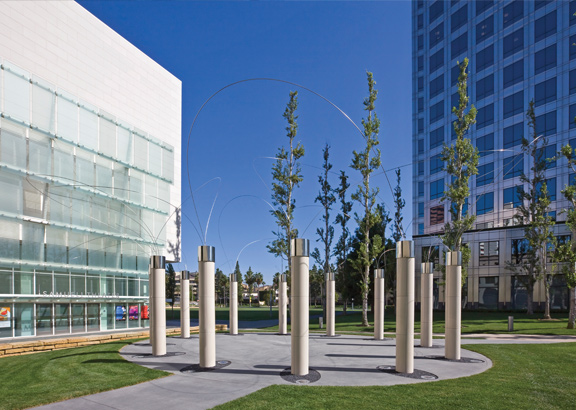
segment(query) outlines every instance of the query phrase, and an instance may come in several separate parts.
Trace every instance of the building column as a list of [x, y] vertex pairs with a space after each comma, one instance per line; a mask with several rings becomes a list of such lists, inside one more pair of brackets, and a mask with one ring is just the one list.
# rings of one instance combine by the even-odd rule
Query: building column
[[150, 294], [151, 309], [150, 332], [151, 336], [152, 352], [153, 356], [161, 356], [166, 354], [166, 331], [165, 278], [166, 274], [165, 265], [165, 257], [156, 255], [150, 258], [150, 272], [151, 296]]
[[279, 334], [283, 335], [287, 335], [287, 305], [288, 301], [287, 292], [287, 274], [280, 274], [279, 293], [278, 297], [279, 319]]
[[453, 360], [460, 360], [461, 332], [461, 265], [462, 263], [461, 252], [457, 251], [450, 251], [446, 253], [446, 292], [445, 325], [445, 358]]
[[433, 343], [433, 278], [434, 264], [431, 262], [421, 263], [421, 330], [420, 345], [423, 347], [432, 347]]
[[298, 238], [291, 240], [290, 248], [291, 254], [291, 311], [292, 315], [291, 328], [291, 374], [299, 376], [306, 376], [309, 372], [309, 240]]
[[415, 271], [414, 248], [412, 241], [400, 241], [396, 243], [397, 272], [396, 321], [396, 372], [413, 374], [414, 368], [414, 291]]
[[230, 295], [229, 318], [230, 327], [229, 332], [233, 335], [238, 335], [238, 289], [237, 274], [233, 273], [229, 275], [230, 282], [230, 289], [229, 293]]
[[199, 310], [200, 328], [199, 332], [200, 344], [200, 367], [205, 368], [215, 368], [215, 292], [215, 248], [211, 246], [198, 246], [198, 262], [200, 299]]
[[335, 276], [334, 272], [328, 272], [326, 275], [326, 336], [335, 336]]
[[190, 272], [185, 270], [181, 272], [181, 316], [181, 338], [190, 338]]
[[385, 304], [385, 288], [384, 269], [374, 269], [374, 340], [384, 340], [384, 326]]

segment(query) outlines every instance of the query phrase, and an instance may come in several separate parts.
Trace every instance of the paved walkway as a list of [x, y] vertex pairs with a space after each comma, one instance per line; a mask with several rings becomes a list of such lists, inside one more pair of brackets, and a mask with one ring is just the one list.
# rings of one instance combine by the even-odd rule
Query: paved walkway
[[[281, 372], [290, 367], [290, 337], [268, 333], [249, 333], [236, 336], [225, 334], [216, 334], [217, 362], [226, 367], [206, 372], [186, 372], [185, 369], [199, 363], [199, 340], [197, 334], [188, 339], [169, 337], [167, 344], [168, 355], [164, 357], [151, 357], [151, 347], [147, 340], [122, 348], [121, 355], [128, 360], [143, 366], [171, 372], [171, 376], [115, 390], [82, 397], [48, 405], [39, 408], [58, 410], [100, 410], [111, 409], [126, 410], [171, 409], [207, 409], [243, 396], [273, 384], [294, 384], [281, 376]], [[358, 386], [389, 385], [428, 382], [430, 377], [435, 376], [440, 380], [470, 376], [485, 371], [493, 365], [489, 359], [477, 353], [463, 349], [462, 357], [466, 362], [457, 362], [442, 360], [444, 339], [434, 339], [435, 346], [431, 348], [420, 348], [416, 339], [415, 354], [415, 369], [422, 378], [406, 378], [382, 367], [395, 366], [395, 338], [377, 341], [364, 336], [354, 336], [344, 335], [330, 338], [314, 333], [310, 338], [310, 368], [320, 376], [319, 380], [309, 383], [318, 386]], [[463, 339], [461, 344], [498, 343], [542, 343], [576, 341], [573, 336], [474, 335], [477, 339]]]

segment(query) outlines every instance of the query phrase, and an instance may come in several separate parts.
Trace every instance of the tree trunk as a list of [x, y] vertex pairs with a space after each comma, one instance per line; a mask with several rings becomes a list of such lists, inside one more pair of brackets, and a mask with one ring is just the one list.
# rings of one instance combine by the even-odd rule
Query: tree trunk
[[527, 314], [529, 315], [533, 315], [534, 311], [533, 310], [533, 293], [534, 287], [531, 283], [531, 285], [527, 286]]
[[369, 288], [368, 284], [369, 278], [369, 267], [368, 265], [365, 269], [364, 276], [364, 285], [362, 291], [362, 326], [369, 326], [368, 319], [368, 298]]
[[546, 277], [545, 280], [545, 303], [544, 318], [545, 320], [549, 320], [551, 319], [550, 310], [550, 282]]
[[569, 288], [570, 302], [569, 320], [568, 321], [567, 329], [574, 329], [575, 327], [576, 313], [576, 287], [572, 287], [574, 288]]

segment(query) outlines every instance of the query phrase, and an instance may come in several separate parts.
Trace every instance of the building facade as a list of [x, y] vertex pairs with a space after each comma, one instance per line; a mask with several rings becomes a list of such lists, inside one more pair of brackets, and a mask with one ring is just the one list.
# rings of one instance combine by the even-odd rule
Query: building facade
[[0, 10], [0, 236], [0, 339], [104, 331], [148, 326], [148, 265], [151, 254], [162, 254], [172, 261], [177, 256], [166, 251], [178, 246], [175, 212], [180, 203], [181, 103], [181, 82], [75, 2], [5, 2]]
[[[526, 304], [526, 291], [506, 263], [513, 260], [523, 247], [524, 229], [515, 226], [514, 217], [519, 201], [515, 188], [522, 184], [520, 175], [529, 171], [532, 164], [528, 157], [521, 154], [521, 137], [529, 137], [526, 116], [529, 102], [534, 99], [537, 134], [547, 136], [547, 145], [543, 148], [546, 157], [553, 157], [560, 148], [570, 142], [576, 147], [576, 45], [576, 1], [427, 1], [417, 0], [412, 2], [413, 86], [413, 228], [418, 270], [422, 261], [442, 262], [443, 247], [439, 237], [449, 216], [449, 207], [440, 200], [449, 181], [439, 155], [444, 143], [450, 144], [454, 139], [452, 107], [458, 105], [457, 82], [459, 71], [457, 63], [468, 57], [468, 96], [478, 111], [476, 121], [467, 134], [480, 153], [479, 173], [470, 180], [471, 195], [466, 206], [477, 216], [474, 229], [464, 235], [463, 241], [470, 247], [472, 255], [465, 287], [468, 308], [504, 309], [523, 309]], [[554, 235], [566, 241], [570, 235], [564, 224], [566, 216], [560, 211], [568, 206], [560, 190], [573, 179], [563, 158], [548, 164], [546, 172], [547, 186], [552, 200], [551, 211], [556, 220]], [[568, 309], [567, 291], [564, 278], [557, 276], [551, 288], [552, 309]], [[437, 307], [444, 303], [440, 275], [437, 271], [435, 288]], [[544, 300], [544, 286], [539, 282], [534, 292], [534, 300], [540, 309]]]

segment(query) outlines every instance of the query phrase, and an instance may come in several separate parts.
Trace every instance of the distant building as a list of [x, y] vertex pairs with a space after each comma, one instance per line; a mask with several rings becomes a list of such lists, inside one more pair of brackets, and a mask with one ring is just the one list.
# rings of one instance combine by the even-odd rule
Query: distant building
[[150, 255], [162, 253], [172, 260], [179, 254], [167, 254], [168, 243], [178, 247], [174, 211], [180, 202], [181, 113], [181, 82], [75, 2], [3, 2], [0, 11], [0, 277], [0, 338], [45, 336], [143, 327], [148, 326], [148, 265]]
[[[515, 188], [521, 184], [519, 176], [531, 168], [530, 160], [522, 155], [520, 148], [522, 136], [529, 136], [526, 115], [529, 101], [535, 101], [538, 133], [549, 138], [544, 154], [550, 158], [567, 142], [576, 147], [576, 30], [576, 1], [418, 1], [412, 1], [413, 88], [413, 223], [417, 271], [422, 261], [442, 262], [443, 250], [439, 237], [446, 221], [450, 219], [448, 205], [440, 201], [449, 180], [440, 160], [441, 146], [454, 140], [452, 107], [458, 104], [456, 81], [459, 73], [456, 62], [469, 57], [469, 100], [478, 110], [476, 122], [467, 135], [480, 152], [479, 174], [471, 179], [471, 197], [467, 207], [478, 217], [474, 229], [464, 235], [463, 240], [472, 250], [468, 281], [464, 288], [468, 308], [503, 309], [525, 309], [526, 292], [513, 274], [505, 268], [505, 262], [513, 260], [522, 247], [524, 236], [523, 229], [515, 226], [513, 218], [519, 203]], [[562, 241], [570, 238], [564, 223], [566, 216], [560, 212], [569, 205], [560, 191], [574, 180], [563, 159], [550, 163], [546, 172], [547, 184], [552, 200], [552, 213], [556, 218], [555, 235]], [[557, 275], [551, 289], [553, 309], [565, 309], [569, 306], [564, 278]], [[437, 307], [444, 303], [441, 274], [436, 273], [435, 295]], [[544, 300], [544, 286], [539, 282], [534, 293], [534, 302], [542, 308]]]

